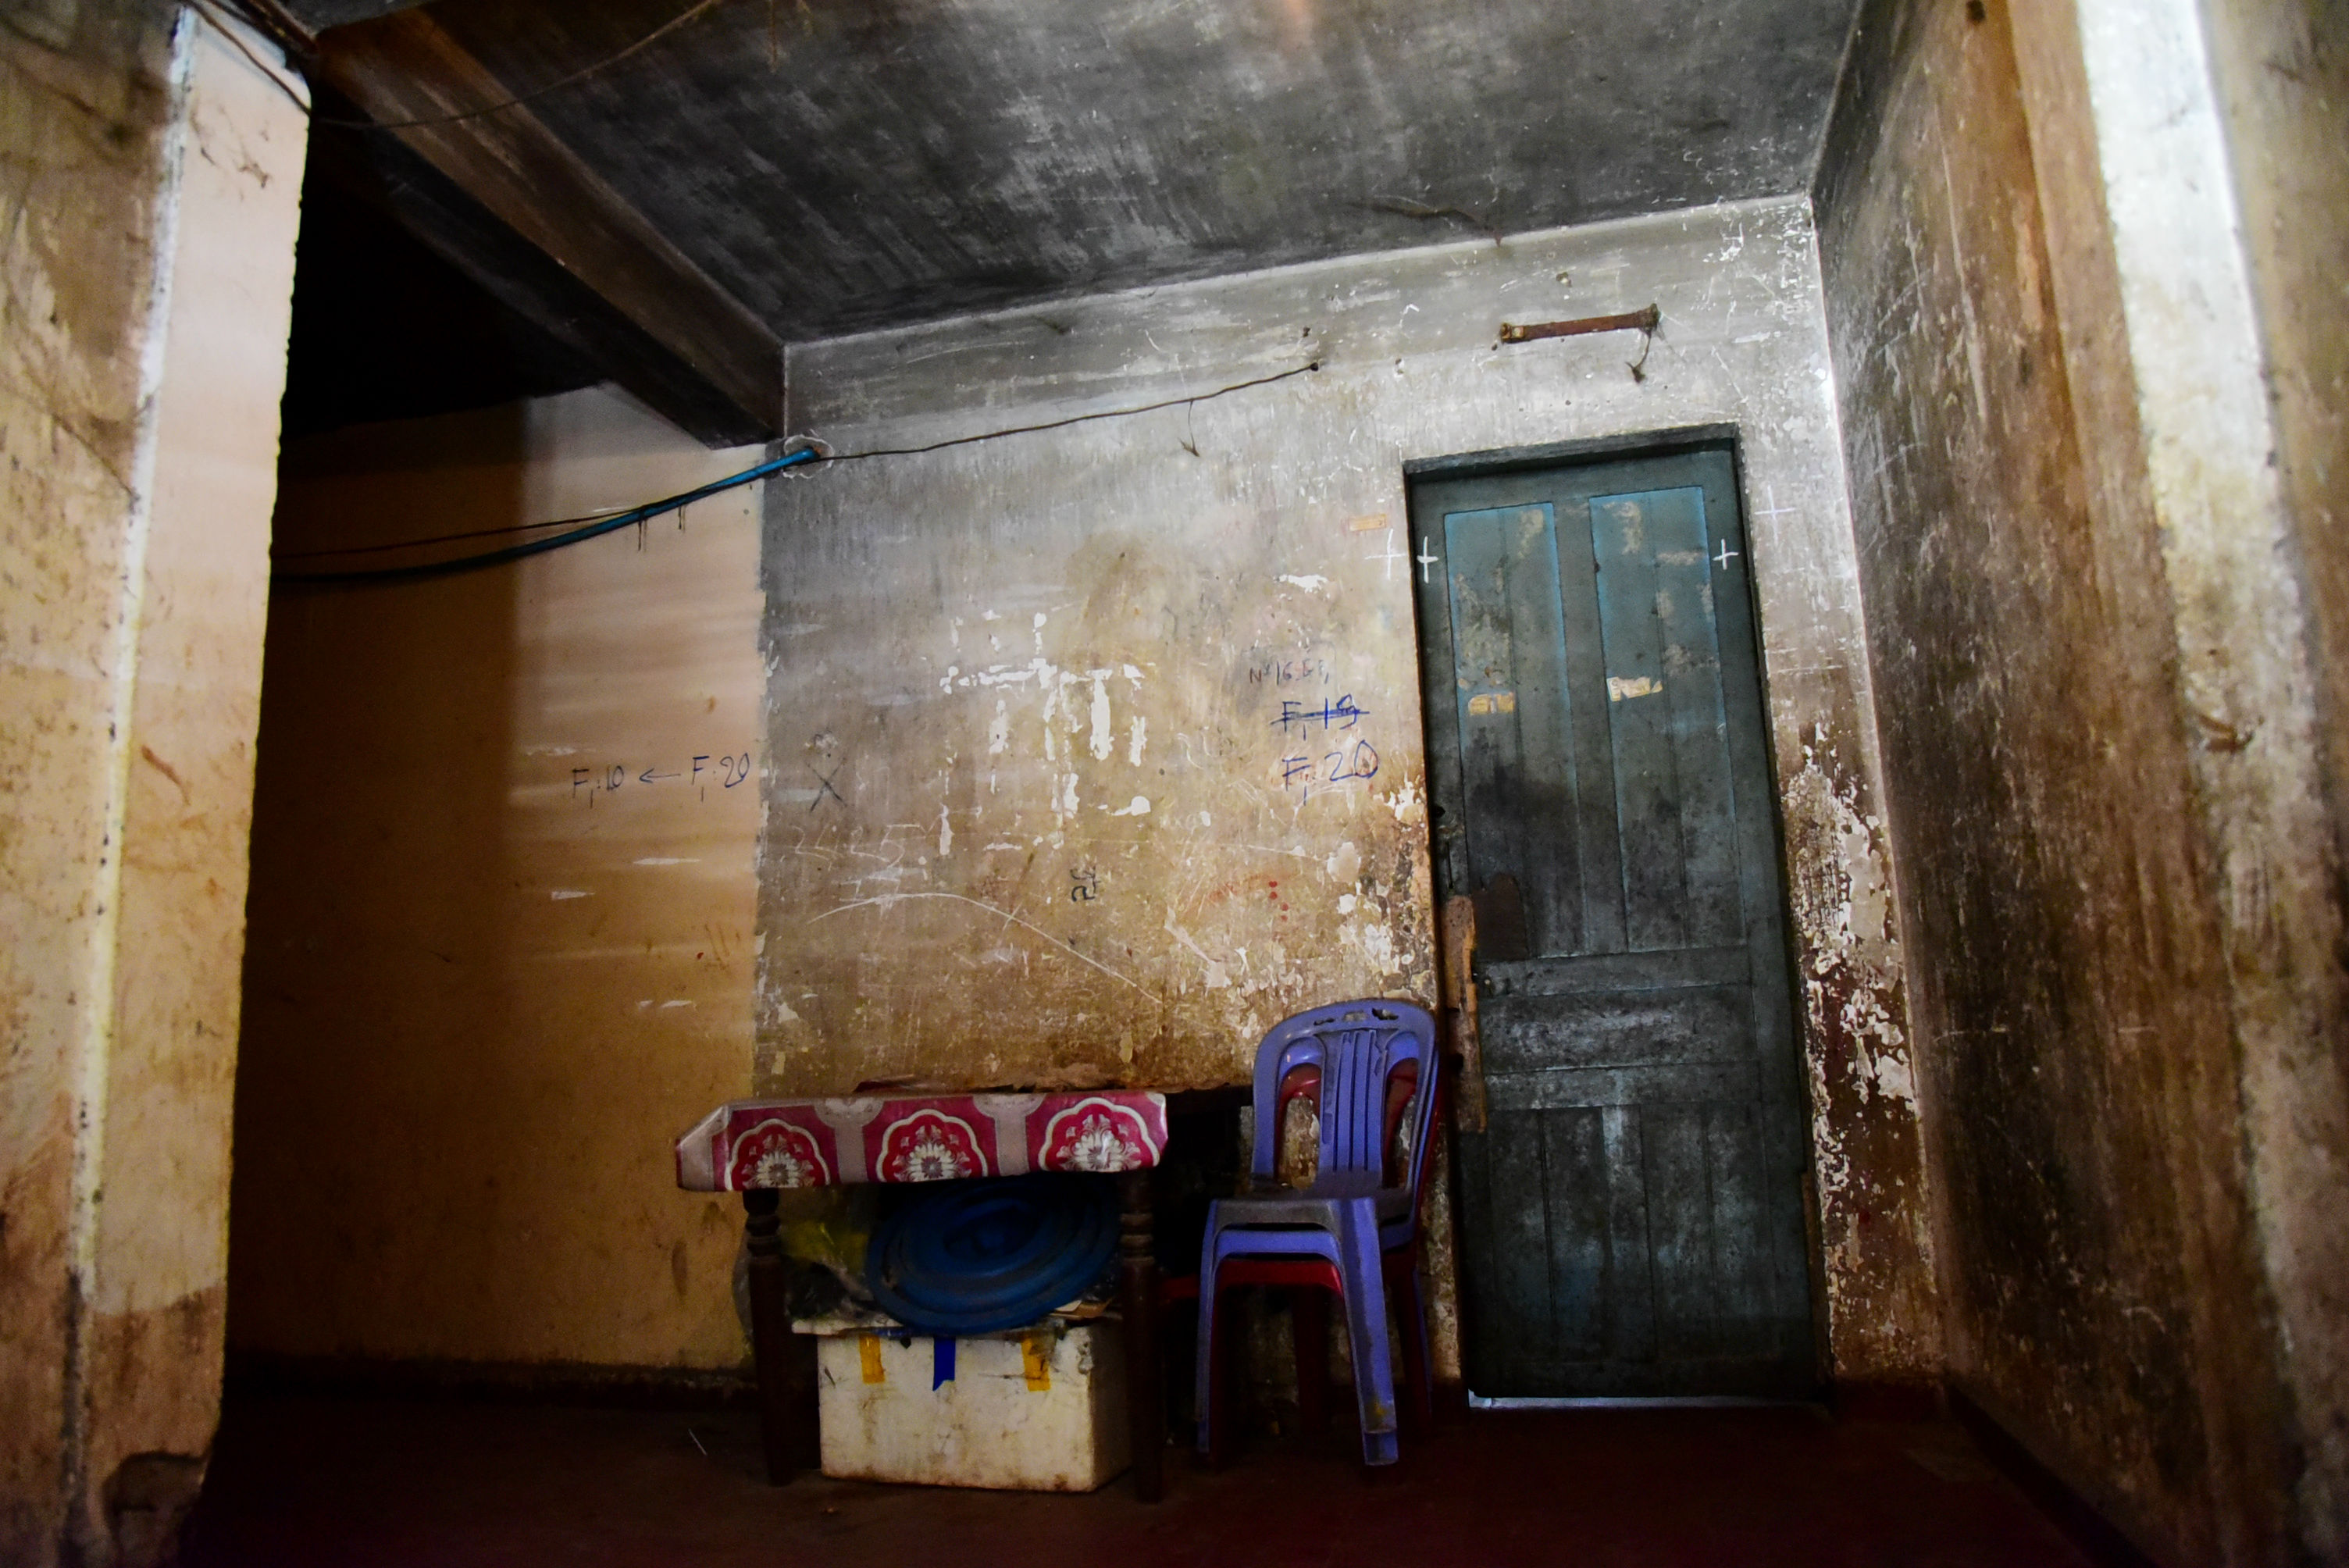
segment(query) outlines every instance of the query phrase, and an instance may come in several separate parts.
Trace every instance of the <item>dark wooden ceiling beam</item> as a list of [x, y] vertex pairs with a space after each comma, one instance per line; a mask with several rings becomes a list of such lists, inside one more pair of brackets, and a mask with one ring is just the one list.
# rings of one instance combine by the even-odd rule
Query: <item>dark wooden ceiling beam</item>
[[[464, 275], [506, 310], [573, 352], [602, 377], [617, 383], [680, 428], [714, 448], [761, 441], [772, 434], [636, 323], [467, 195], [444, 175], [391, 136], [320, 126], [312, 137], [307, 175], [370, 207]], [[330, 89], [319, 90], [320, 109], [338, 117], [356, 112]]]
[[523, 105], [475, 114], [512, 96], [503, 85], [425, 12], [409, 11], [333, 30], [319, 38], [318, 69], [326, 82], [380, 124], [468, 118], [366, 133], [397, 139], [604, 301], [673, 358], [668, 387], [638, 387], [628, 364], [613, 365], [613, 377], [657, 407], [676, 400], [674, 368], [681, 366], [741, 418], [716, 432], [701, 418], [703, 438], [755, 439], [781, 433], [782, 346], [763, 323], [712, 281]]

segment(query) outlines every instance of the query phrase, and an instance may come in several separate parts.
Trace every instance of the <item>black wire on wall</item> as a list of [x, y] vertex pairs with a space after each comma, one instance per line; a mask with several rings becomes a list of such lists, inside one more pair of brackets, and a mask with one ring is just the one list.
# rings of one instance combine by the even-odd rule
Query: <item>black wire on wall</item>
[[[560, 549], [632, 526], [807, 462], [821, 460], [833, 464], [890, 457], [914, 456], [1005, 438], [1187, 406], [1319, 371], [1322, 363], [1318, 359], [1280, 372], [1222, 386], [1210, 391], [956, 438], [911, 448], [884, 449], [833, 455], [813, 442], [695, 489], [594, 521], [572, 520], [369, 545], [289, 554], [281, 559], [378, 552], [581, 522], [581, 526], [548, 537], [465, 556], [405, 566], [322, 571], [273, 571], [272, 585], [346, 586], [428, 580], [490, 568]], [[1186, 442], [1184, 448], [1197, 456], [1196, 449]]]
[[[567, 532], [476, 554], [405, 566], [326, 572], [273, 572], [272, 583], [318, 585], [348, 585], [423, 580], [486, 569], [559, 549], [639, 523], [820, 457], [814, 448], [803, 448], [690, 490], [620, 512]], [[426, 542], [409, 542], [412, 548]]]

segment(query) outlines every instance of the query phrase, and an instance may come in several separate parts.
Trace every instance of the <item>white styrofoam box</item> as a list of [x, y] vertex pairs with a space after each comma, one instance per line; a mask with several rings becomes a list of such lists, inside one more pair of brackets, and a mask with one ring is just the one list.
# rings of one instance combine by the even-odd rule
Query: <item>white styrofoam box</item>
[[931, 1337], [853, 1334], [822, 1338], [819, 1350], [822, 1470], [829, 1477], [894, 1482], [1057, 1491], [1091, 1491], [1123, 1470], [1130, 1462], [1123, 1361], [1114, 1325], [1087, 1324], [1021, 1336], [958, 1339], [954, 1379], [933, 1388], [935, 1342]]

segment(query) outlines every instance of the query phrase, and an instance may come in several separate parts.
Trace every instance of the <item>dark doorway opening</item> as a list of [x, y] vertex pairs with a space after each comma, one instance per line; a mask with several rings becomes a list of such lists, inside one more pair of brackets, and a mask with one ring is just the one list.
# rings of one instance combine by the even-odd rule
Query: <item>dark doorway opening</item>
[[1800, 1398], [1817, 1387], [1804, 1212], [1806, 1140], [1772, 777], [1733, 449], [1726, 443], [1444, 474], [1413, 481], [1412, 499], [1438, 895], [1476, 895], [1481, 924], [1477, 973], [1486, 1125], [1455, 1140], [1467, 1384], [1486, 1398]]

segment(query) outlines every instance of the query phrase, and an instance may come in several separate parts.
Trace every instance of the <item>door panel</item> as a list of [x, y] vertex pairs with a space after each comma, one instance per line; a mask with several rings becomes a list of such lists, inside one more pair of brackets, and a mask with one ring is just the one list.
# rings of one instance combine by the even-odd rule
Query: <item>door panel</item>
[[1610, 1227], [1603, 1112], [1592, 1107], [1567, 1115], [1524, 1119], [1542, 1137], [1544, 1212], [1547, 1218], [1550, 1300], [1556, 1338], [1550, 1353], [1564, 1357], [1587, 1357], [1605, 1355]]
[[1578, 789], [1578, 760], [1605, 769], [1609, 753], [1603, 712], [1571, 699], [1571, 687], [1602, 684], [1593, 605], [1564, 593], [1555, 510], [1544, 504], [1452, 512], [1443, 518], [1450, 619], [1456, 640], [1451, 702], [1460, 747], [1460, 785], [1474, 807], [1465, 815], [1467, 859], [1485, 872], [1475, 885], [1530, 857], [1549, 868], [1541, 882], [1522, 887], [1531, 951], [1562, 954], [1621, 947], [1622, 936], [1619, 836], [1606, 792]]
[[1456, 1140], [1470, 1386], [1484, 1396], [1804, 1394], [1815, 1382], [1803, 1218], [1804, 1128], [1759, 674], [1731, 454], [1724, 449], [1423, 483], [1413, 491], [1438, 881], [1447, 897], [1514, 877], [1526, 911], [1529, 954], [1479, 966], [1489, 1130]]
[[1726, 738], [1702, 489], [1594, 497], [1589, 501], [1620, 834], [1626, 856], [1625, 890], [1629, 947], [1639, 952], [1742, 937]]
[[1555, 1109], [1588, 1107], [1645, 1107], [1750, 1099], [1757, 1087], [1754, 1067], [1745, 1061], [1631, 1067], [1617, 1066], [1554, 1069], [1506, 1075], [1488, 1088], [1488, 1109]]
[[1692, 987], [1633, 992], [1600, 990], [1552, 997], [1500, 999], [1479, 1011], [1487, 1042], [1483, 1054], [1486, 1073], [1539, 1071], [1547, 1068], [1751, 1057], [1744, 1036], [1750, 1000], [1745, 987]]

